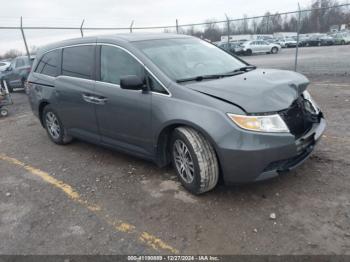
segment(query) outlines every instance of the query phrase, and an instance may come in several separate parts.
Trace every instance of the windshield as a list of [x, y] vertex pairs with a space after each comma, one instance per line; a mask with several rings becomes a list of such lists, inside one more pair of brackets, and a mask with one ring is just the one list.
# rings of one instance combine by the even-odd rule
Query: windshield
[[152, 40], [135, 42], [134, 44], [155, 64], [168, 76], [172, 79], [175, 80], [190, 78], [207, 75], [224, 74], [247, 65], [245, 64], [219, 48], [202, 40], [194, 38], [182, 38], [180, 39], [172, 39]]

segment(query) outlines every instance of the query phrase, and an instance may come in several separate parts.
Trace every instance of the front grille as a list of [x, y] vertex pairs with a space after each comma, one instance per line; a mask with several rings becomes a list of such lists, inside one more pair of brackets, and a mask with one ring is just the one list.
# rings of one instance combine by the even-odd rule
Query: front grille
[[301, 94], [292, 104], [288, 109], [278, 112], [283, 119], [287, 125], [290, 131], [297, 139], [307, 132], [312, 128], [313, 123], [319, 122], [320, 118], [320, 114], [316, 115], [306, 109], [308, 101], [304, 99]]

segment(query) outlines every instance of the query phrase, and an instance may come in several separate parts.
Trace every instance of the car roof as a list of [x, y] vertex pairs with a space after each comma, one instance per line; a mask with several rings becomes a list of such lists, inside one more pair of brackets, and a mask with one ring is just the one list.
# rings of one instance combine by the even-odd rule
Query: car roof
[[[21, 56], [17, 56], [16, 58], [22, 58], [26, 59], [29, 57], [27, 56], [23, 56], [25, 55]], [[31, 59], [35, 59], [35, 55], [31, 55], [30, 58]]]
[[116, 34], [103, 36], [97, 37], [98, 39], [103, 38], [107, 38], [119, 40], [122, 40], [130, 42], [142, 41], [151, 40], [170, 39], [179, 38], [190, 38], [191, 36], [184, 35], [180, 34], [162, 33], [124, 33], [122, 34]]
[[65, 40], [47, 45], [41, 48], [39, 54], [53, 49], [60, 48], [64, 46], [74, 45], [101, 41], [126, 42], [132, 42], [152, 40], [170, 39], [191, 38], [193, 37], [185, 35], [180, 34], [162, 33], [122, 33], [118, 34], [103, 35], [91, 37], [83, 37]]

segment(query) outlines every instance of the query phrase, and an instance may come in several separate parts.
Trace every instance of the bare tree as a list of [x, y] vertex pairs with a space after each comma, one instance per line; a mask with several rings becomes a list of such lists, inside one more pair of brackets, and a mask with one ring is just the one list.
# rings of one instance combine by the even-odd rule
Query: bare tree
[[23, 52], [20, 51], [16, 49], [11, 49], [5, 53], [1, 56], [0, 55], [0, 59], [8, 59], [15, 58], [15, 57], [23, 55]]
[[207, 23], [204, 30], [203, 35], [204, 38], [209, 40], [212, 41], [218, 41], [221, 39], [222, 31], [223, 30], [220, 30], [215, 22], [215, 20], [207, 20], [206, 23]]

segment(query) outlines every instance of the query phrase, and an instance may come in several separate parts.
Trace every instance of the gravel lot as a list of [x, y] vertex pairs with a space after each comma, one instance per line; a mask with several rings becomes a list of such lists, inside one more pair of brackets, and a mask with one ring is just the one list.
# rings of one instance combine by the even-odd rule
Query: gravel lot
[[[283, 176], [265, 182], [236, 187], [219, 186], [213, 191], [198, 197], [188, 194], [179, 184], [171, 167], [162, 169], [149, 162], [83, 142], [77, 141], [67, 146], [58, 146], [51, 143], [38, 121], [31, 113], [25, 94], [18, 92], [13, 95], [15, 105], [11, 107], [11, 116], [0, 120], [0, 254], [169, 254], [173, 253], [190, 254], [350, 254], [350, 75], [350, 46], [300, 48], [299, 69], [312, 80], [309, 90], [323, 110], [328, 121], [328, 127], [324, 136], [311, 158], [299, 168]], [[243, 57], [251, 63], [263, 67], [292, 69], [294, 64], [294, 49], [284, 49], [280, 54]], [[276, 219], [270, 219], [270, 213], [275, 213]]]

